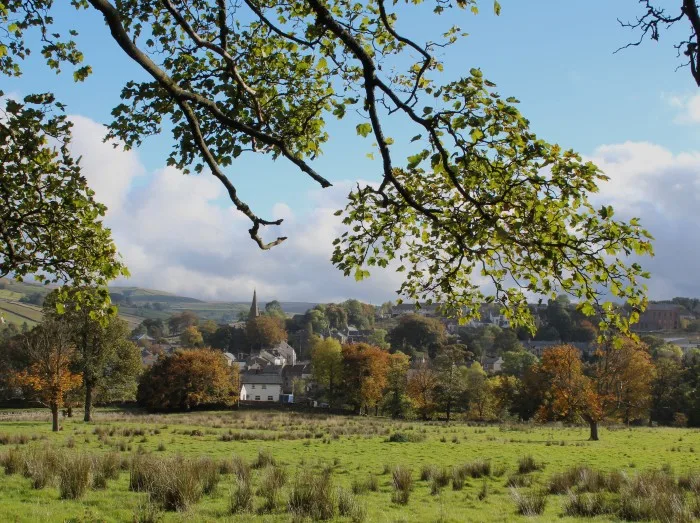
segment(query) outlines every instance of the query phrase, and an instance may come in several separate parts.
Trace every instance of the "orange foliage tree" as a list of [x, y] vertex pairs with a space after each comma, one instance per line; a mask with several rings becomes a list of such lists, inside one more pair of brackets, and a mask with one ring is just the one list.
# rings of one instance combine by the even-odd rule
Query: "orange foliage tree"
[[581, 417], [590, 425], [590, 440], [598, 440], [598, 423], [603, 415], [600, 400], [591, 379], [583, 374], [583, 368], [578, 349], [569, 345], [563, 345], [544, 350], [538, 371], [544, 378], [544, 382], [550, 385], [545, 393], [542, 404], [537, 414], [537, 418], [544, 421], [553, 417], [572, 420]]
[[287, 340], [287, 334], [283, 320], [278, 317], [267, 315], [264, 315], [248, 320], [246, 324], [246, 336], [252, 348], [257, 349], [269, 348]]
[[623, 339], [619, 347], [609, 343], [597, 351], [596, 358], [590, 377], [584, 375], [579, 353], [576, 348], [569, 346], [554, 347], [545, 351], [539, 369], [545, 383], [549, 384], [543, 403], [538, 413], [539, 419], [548, 419], [554, 417], [569, 419], [579, 416], [590, 425], [590, 440], [598, 440], [598, 422], [605, 418], [619, 419], [626, 422], [645, 415], [649, 409], [651, 401], [651, 389], [655, 371], [651, 358], [645, 345], [629, 339]]
[[342, 349], [343, 367], [343, 385], [346, 400], [354, 409], [357, 414], [364, 410], [367, 414], [370, 408], [374, 408], [375, 414], [387, 384], [387, 378], [389, 362], [389, 354], [378, 347], [363, 343], [344, 345]]
[[205, 405], [220, 405], [233, 406], [238, 403], [240, 388], [238, 365], [229, 366], [226, 359], [221, 352], [209, 349], [179, 351], [171, 355], [162, 357], [142, 375], [137, 394], [139, 404], [151, 410], [187, 410]]
[[25, 348], [27, 353], [28, 367], [14, 375], [14, 384], [29, 391], [35, 399], [50, 408], [52, 416], [52, 431], [60, 431], [59, 411], [64, 405], [67, 393], [81, 386], [82, 382], [81, 376], [72, 372], [71, 367], [75, 352], [75, 347], [71, 340], [71, 333], [65, 323], [47, 319], [43, 324], [32, 330], [25, 339]]
[[438, 374], [425, 364], [409, 373], [407, 386], [407, 393], [414, 407], [423, 420], [428, 420], [433, 414], [437, 407], [437, 396], [436, 391], [438, 383]]

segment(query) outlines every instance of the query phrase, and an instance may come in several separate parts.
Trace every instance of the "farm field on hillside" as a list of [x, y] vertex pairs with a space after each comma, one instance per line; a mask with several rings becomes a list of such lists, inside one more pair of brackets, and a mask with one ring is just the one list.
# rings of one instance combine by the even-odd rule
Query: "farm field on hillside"
[[[275, 522], [319, 520], [302, 516], [303, 487], [325, 478], [327, 490], [314, 491], [315, 500], [324, 492], [335, 498], [332, 521], [380, 522], [543, 521], [585, 521], [586, 506], [608, 507], [608, 513], [598, 514], [595, 521], [620, 520], [619, 514], [640, 515], [644, 507], [618, 506], [623, 496], [659, 508], [667, 498], [638, 479], [640, 475], [656, 489], [675, 489], [671, 495], [683, 497], [685, 515], [690, 519], [697, 508], [695, 493], [700, 491], [700, 476], [687, 474], [700, 469], [700, 431], [689, 429], [651, 428], [602, 428], [600, 442], [588, 442], [586, 428], [542, 427], [522, 425], [487, 426], [393, 421], [385, 419], [252, 411], [230, 411], [161, 415], [150, 415], [114, 410], [100, 410], [93, 424], [66, 418], [63, 432], [51, 434], [48, 411], [0, 412], [0, 456], [6, 465], [10, 454], [27, 462], [50, 446], [68, 458], [69, 466], [80, 461], [80, 455], [113, 459], [124, 469], [103, 488], [88, 490], [80, 500], [61, 500], [55, 479], [43, 489], [32, 489], [32, 480], [19, 473], [0, 475], [0, 507], [5, 521], [62, 521], [72, 518], [83, 521], [135, 521], [153, 509], [163, 521], [200, 521]], [[215, 489], [191, 504], [186, 511], [162, 511], [156, 493], [151, 503], [147, 493], [130, 491], [130, 477], [145, 463], [165, 462], [165, 471], [208, 459], [223, 473]], [[250, 467], [252, 505], [233, 515], [230, 511], [232, 492], [240, 495], [240, 469]], [[528, 519], [517, 513], [516, 498], [524, 504], [545, 500], [544, 512]], [[396, 472], [413, 482], [406, 505], [396, 494], [392, 480]], [[577, 471], [574, 483], [566, 483], [564, 471], [583, 464], [591, 468]], [[565, 515], [575, 497], [578, 516]], [[292, 520], [290, 499], [296, 502], [297, 517]], [[594, 494], [567, 495], [567, 488]]]

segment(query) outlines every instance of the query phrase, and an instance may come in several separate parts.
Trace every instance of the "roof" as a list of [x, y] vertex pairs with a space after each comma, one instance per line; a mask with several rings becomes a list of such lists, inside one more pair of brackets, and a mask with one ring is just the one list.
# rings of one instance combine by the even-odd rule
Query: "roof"
[[275, 384], [282, 385], [282, 380], [280, 376], [276, 374], [266, 374], [248, 373], [244, 373], [240, 375], [240, 380], [242, 384]]
[[236, 357], [232, 354], [228, 352], [224, 352], [223, 354], [228, 360], [232, 361], [236, 361]]
[[284, 367], [282, 371], [282, 375], [286, 377], [300, 377], [305, 374], [311, 374], [312, 370], [311, 368], [311, 364], [307, 363], [303, 363], [299, 364], [293, 365], [288, 365]]
[[663, 310], [672, 311], [679, 310], [677, 311], [683, 310], [681, 306], [677, 304], [667, 303], [649, 303], [646, 311], [659, 311]]

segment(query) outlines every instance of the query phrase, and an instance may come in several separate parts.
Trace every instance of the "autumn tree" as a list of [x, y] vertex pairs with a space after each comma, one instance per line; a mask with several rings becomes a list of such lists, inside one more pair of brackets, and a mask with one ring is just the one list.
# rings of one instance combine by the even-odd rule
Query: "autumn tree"
[[609, 343], [599, 350], [594, 373], [595, 385], [602, 411], [605, 416], [618, 418], [628, 424], [632, 420], [648, 416], [652, 398], [652, 387], [655, 375], [655, 370], [647, 346], [629, 339], [624, 339], [618, 348]]
[[407, 393], [407, 375], [410, 364], [410, 358], [401, 352], [397, 352], [389, 356], [387, 375], [387, 385], [384, 406], [385, 410], [389, 412], [393, 418], [399, 418], [404, 417], [410, 403]]
[[387, 383], [387, 376], [389, 360], [389, 354], [377, 347], [363, 343], [351, 343], [342, 346], [342, 368], [344, 401], [352, 406], [354, 411], [359, 414], [363, 411], [368, 414], [371, 409], [377, 410]]
[[[557, 288], [577, 298], [585, 315], [601, 314], [602, 326], [625, 331], [646, 303], [640, 280], [648, 276], [637, 262], [625, 263], [627, 253], [650, 254], [650, 237], [637, 220], [619, 221], [608, 204], [595, 209], [589, 198], [607, 178], [594, 164], [535, 135], [513, 97], [500, 96], [481, 70], [473, 66], [462, 76], [442, 76], [444, 48], [461, 40], [457, 26], [436, 38], [420, 41], [400, 31], [399, 13], [383, 0], [347, 4], [336, 0], [281, 3], [251, 0], [197, 0], [187, 3], [164, 0], [79, 0], [71, 4], [101, 14], [105, 31], [142, 72], [137, 77], [127, 78], [109, 128], [108, 138], [118, 138], [129, 148], [166, 129], [174, 138], [167, 163], [185, 172], [209, 172], [224, 186], [233, 206], [248, 219], [251, 239], [262, 249], [274, 248], [287, 238], [263, 239], [265, 232], [283, 223], [281, 219], [262, 218], [241, 197], [225, 170], [239, 157], [255, 154], [285, 161], [324, 188], [332, 185], [313, 163], [329, 138], [326, 122], [353, 114], [356, 133], [372, 141], [381, 178], [378, 184], [360, 184], [350, 193], [346, 207], [339, 213], [348, 229], [335, 242], [332, 263], [345, 274], [361, 280], [374, 268], [396, 262], [403, 277], [398, 294], [415, 302], [435, 300], [452, 316], [477, 317], [485, 296], [473, 277], [483, 275], [494, 287], [494, 300], [515, 326], [535, 327], [526, 295], [552, 296]], [[69, 63], [77, 80], [84, 80], [90, 71], [75, 43], [75, 27], [62, 33], [53, 18], [66, 16], [54, 0], [6, 0], [0, 15], [1, 73], [20, 75], [22, 60], [38, 45], [49, 67], [59, 70]], [[434, 16], [464, 8], [479, 12], [476, 0], [434, 4]], [[405, 158], [387, 131], [390, 122], [411, 138]], [[630, 306], [629, 318], [605, 298], [609, 292]], [[43, 38], [33, 44], [26, 39], [34, 32]]]
[[182, 332], [180, 336], [180, 342], [182, 346], [188, 348], [192, 348], [201, 347], [204, 342], [203, 336], [198, 327], [196, 326], [190, 326], [185, 328]]
[[[69, 331], [75, 350], [73, 361], [73, 369], [81, 374], [84, 393], [84, 421], [91, 422], [96, 390], [109, 383], [133, 389], [140, 371], [140, 355], [138, 350], [129, 339], [130, 331], [125, 321], [119, 318], [114, 310], [105, 311], [103, 307], [107, 290], [98, 288], [63, 288], [48, 295], [45, 300], [44, 315], [55, 322], [63, 324]], [[134, 360], [138, 360], [139, 365], [134, 365]]]
[[184, 311], [180, 313], [172, 315], [168, 320], [169, 329], [171, 334], [179, 334], [184, 331], [187, 327], [196, 326], [199, 321], [198, 317], [192, 311]]
[[35, 398], [51, 410], [52, 420], [52, 431], [60, 431], [59, 416], [59, 411], [63, 406], [67, 395], [82, 384], [81, 374], [72, 372], [71, 367], [75, 353], [75, 347], [71, 333], [66, 323], [47, 319], [25, 337], [25, 347], [29, 367], [15, 374], [14, 381], [16, 385], [31, 390]]
[[315, 382], [326, 390], [326, 396], [328, 401], [331, 406], [335, 405], [338, 389], [341, 385], [343, 368], [342, 361], [342, 348], [340, 342], [333, 338], [324, 338], [314, 337], [311, 347], [312, 374]]
[[489, 408], [492, 398], [491, 384], [486, 373], [478, 362], [473, 362], [466, 370], [464, 377], [464, 393], [469, 407], [470, 415], [480, 420], [486, 419], [489, 412]]
[[269, 348], [287, 340], [287, 333], [285, 329], [284, 322], [279, 318], [266, 315], [262, 315], [256, 318], [248, 320], [246, 324], [246, 337], [252, 347], [258, 349]]
[[186, 410], [207, 405], [218, 405], [233, 406], [237, 404], [240, 390], [238, 365], [229, 366], [222, 352], [207, 349], [177, 351], [171, 355], [163, 356], [144, 373], [139, 384], [137, 398], [140, 405], [151, 410]]
[[407, 392], [411, 400], [416, 411], [423, 420], [427, 420], [431, 418], [437, 407], [436, 388], [438, 384], [438, 376], [427, 364], [423, 363], [418, 368], [414, 369], [410, 372], [407, 384]]
[[584, 375], [579, 350], [569, 344], [546, 349], [543, 353], [539, 368], [539, 372], [549, 387], [537, 415], [541, 421], [555, 417], [562, 419], [575, 420], [580, 417], [586, 421], [590, 428], [590, 440], [598, 441], [598, 423], [601, 419], [603, 414], [600, 399], [590, 378]]

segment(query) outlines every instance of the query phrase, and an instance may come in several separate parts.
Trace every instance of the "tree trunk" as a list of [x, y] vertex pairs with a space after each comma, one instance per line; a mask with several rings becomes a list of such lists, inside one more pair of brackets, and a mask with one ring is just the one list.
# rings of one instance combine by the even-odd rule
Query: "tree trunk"
[[91, 382], [87, 381], [85, 383], [85, 393], [84, 416], [84, 422], [92, 422], [92, 407], [93, 385]]
[[588, 419], [590, 430], [590, 436], [589, 440], [592, 441], [597, 441], [599, 440], [598, 433], [598, 422], [595, 420], [590, 419], [589, 421]]
[[51, 406], [52, 420], [52, 432], [56, 432], [60, 431], [59, 416], [59, 409], [57, 404], [52, 402]]
[[446, 422], [448, 423], [450, 422], [451, 408], [451, 399], [448, 399], [446, 407]]

